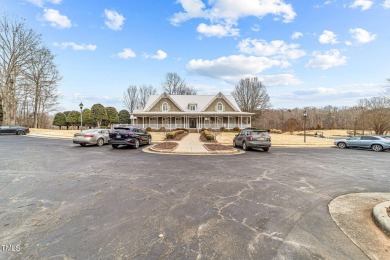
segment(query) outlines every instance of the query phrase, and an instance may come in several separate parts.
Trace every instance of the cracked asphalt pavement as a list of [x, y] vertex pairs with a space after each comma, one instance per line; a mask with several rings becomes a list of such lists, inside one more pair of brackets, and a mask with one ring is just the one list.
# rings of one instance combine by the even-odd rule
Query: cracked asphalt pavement
[[252, 151], [237, 155], [194, 156], [145, 153], [131, 148], [113, 149], [109, 146], [98, 147], [94, 146], [84, 147], [73, 145], [71, 141], [36, 138], [25, 136], [0, 136], [0, 227], [1, 259], [230, 259], [365, 259], [369, 258], [337, 226], [328, 211], [328, 204], [334, 198], [344, 194], [360, 192], [389, 192], [389, 152], [374, 152], [365, 150], [329, 148], [271, 148], [269, 152]]

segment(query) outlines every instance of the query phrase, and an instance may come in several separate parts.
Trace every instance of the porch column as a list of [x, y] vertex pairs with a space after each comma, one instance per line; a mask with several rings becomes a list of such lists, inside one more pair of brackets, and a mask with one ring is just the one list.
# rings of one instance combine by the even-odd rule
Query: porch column
[[251, 128], [251, 116], [249, 116], [249, 125]]
[[242, 121], [243, 119], [241, 114], [241, 120], [240, 120], [241, 122], [240, 125], [241, 123], [240, 127], [242, 130]]
[[172, 130], [172, 117], [170, 114], [170, 116], [169, 119], [170, 117], [169, 126], [170, 130]]
[[230, 116], [228, 114], [228, 127], [226, 128], [230, 129]]
[[143, 123], [143, 128], [145, 128], [144, 123], [144, 121], [145, 117], [143, 115], [142, 120], [143, 118], [143, 122], [142, 125]]
[[156, 120], [157, 126], [156, 124], [157, 131], [159, 129], [158, 126], [158, 119], [159, 117], [157, 115]]

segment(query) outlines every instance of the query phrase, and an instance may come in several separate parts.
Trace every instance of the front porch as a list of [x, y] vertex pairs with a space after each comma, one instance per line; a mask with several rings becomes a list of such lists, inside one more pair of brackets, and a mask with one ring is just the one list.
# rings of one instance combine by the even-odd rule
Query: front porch
[[246, 115], [236, 116], [229, 116], [231, 115], [223, 116], [217, 115], [213, 116], [193, 115], [188, 115], [180, 116], [174, 115], [176, 116], [137, 116], [134, 120], [133, 124], [140, 127], [145, 128], [149, 127], [153, 129], [159, 129], [163, 127], [168, 130], [179, 128], [192, 129], [200, 129], [204, 128], [219, 129], [223, 127], [226, 129], [232, 129], [236, 127], [242, 129], [246, 128], [251, 127], [251, 117]]

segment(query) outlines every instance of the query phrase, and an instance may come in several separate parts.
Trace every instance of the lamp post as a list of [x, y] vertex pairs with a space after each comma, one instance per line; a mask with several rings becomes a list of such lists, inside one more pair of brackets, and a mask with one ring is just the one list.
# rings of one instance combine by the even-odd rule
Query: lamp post
[[80, 112], [81, 120], [80, 131], [82, 131], [82, 114], [83, 104], [82, 101], [79, 105], [81, 113]]
[[303, 115], [304, 117], [304, 143], [306, 143], [306, 123], [307, 115], [307, 111], [305, 110]]

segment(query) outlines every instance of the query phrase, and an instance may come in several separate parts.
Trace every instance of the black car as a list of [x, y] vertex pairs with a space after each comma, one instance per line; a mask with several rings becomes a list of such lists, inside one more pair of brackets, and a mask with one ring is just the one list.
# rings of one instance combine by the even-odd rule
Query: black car
[[138, 127], [131, 126], [129, 127], [114, 127], [114, 129], [110, 131], [109, 136], [109, 144], [111, 144], [113, 148], [118, 148], [120, 144], [121, 145], [131, 146], [136, 149], [142, 144], [146, 144], [150, 145], [152, 141], [152, 139], [151, 134], [146, 131], [145, 129]]
[[29, 128], [20, 126], [16, 126], [15, 125], [11, 126], [0, 126], [0, 134], [9, 134], [24, 135], [28, 133], [29, 133]]

